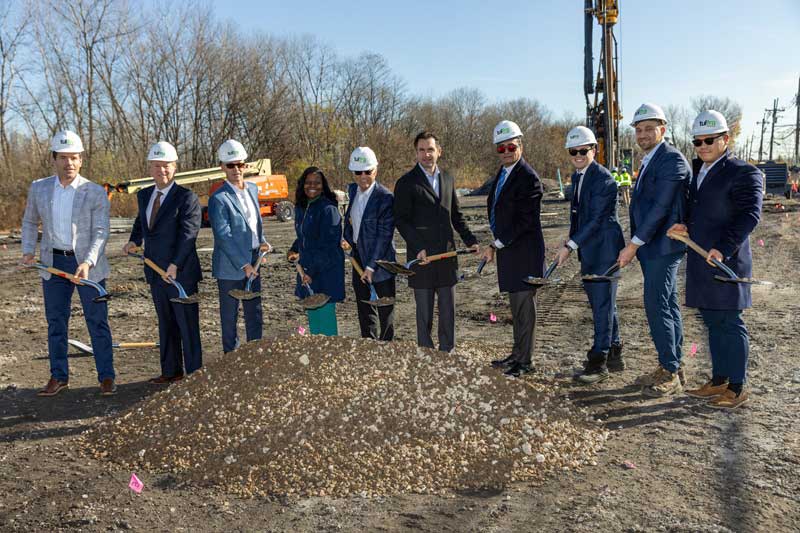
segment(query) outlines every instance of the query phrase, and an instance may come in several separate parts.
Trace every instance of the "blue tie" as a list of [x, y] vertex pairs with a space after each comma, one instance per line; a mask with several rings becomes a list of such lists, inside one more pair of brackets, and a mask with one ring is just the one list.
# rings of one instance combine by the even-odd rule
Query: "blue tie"
[[490, 219], [490, 227], [494, 236], [496, 236], [495, 219], [495, 215], [496, 203], [502, 188], [506, 180], [507, 174], [508, 174], [505, 168], [503, 168], [499, 176], [497, 186], [494, 195]]

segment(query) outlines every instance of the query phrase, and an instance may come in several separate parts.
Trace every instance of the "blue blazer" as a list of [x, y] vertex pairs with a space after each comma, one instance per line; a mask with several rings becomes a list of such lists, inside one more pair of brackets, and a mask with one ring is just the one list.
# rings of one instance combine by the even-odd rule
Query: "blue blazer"
[[[580, 196], [572, 194], [569, 237], [577, 244], [582, 274], [602, 274], [616, 261], [620, 250], [626, 245], [617, 214], [617, 185], [611, 173], [594, 160], [589, 166], [581, 179]], [[572, 175], [572, 183], [576, 183], [577, 172]]]
[[[208, 213], [214, 237], [214, 248], [212, 258], [212, 276], [217, 279], [236, 280], [244, 279], [245, 275], [242, 267], [252, 261], [252, 232], [247, 223], [246, 218], [233, 186], [227, 180], [210, 198], [208, 204]], [[254, 183], [245, 182], [246, 189], [257, 209], [258, 207], [258, 187]], [[257, 238], [259, 243], [265, 243], [260, 212], [257, 218]]]
[[[715, 248], [724, 255], [724, 263], [741, 277], [752, 277], [752, 259], [749, 236], [759, 222], [762, 205], [762, 174], [757, 168], [729, 154], [713, 166], [698, 189], [694, 178], [688, 191], [688, 208], [686, 224], [691, 238], [706, 250]], [[724, 310], [746, 309], [752, 305], [750, 285], [722, 282], [714, 279], [714, 275], [723, 273], [706, 263], [704, 258], [692, 251], [687, 256], [686, 279], [686, 305], [690, 307]], [[703, 162], [698, 159], [695, 163], [695, 177]]]
[[[344, 301], [344, 253], [341, 247], [342, 231], [342, 220], [337, 205], [325, 197], [319, 197], [316, 201], [310, 202], [306, 208], [296, 206], [295, 211], [295, 226], [297, 238], [290, 249], [300, 254], [300, 263], [306, 274], [312, 278], [311, 288], [314, 292], [323, 293], [329, 296], [332, 302]], [[297, 274], [295, 295], [302, 299], [309, 295], [301, 283], [300, 276]]]
[[660, 146], [636, 181], [631, 193], [631, 201], [629, 209], [631, 236], [637, 236], [646, 243], [637, 250], [639, 260], [655, 258], [670, 254], [684, 252], [687, 247], [682, 243], [667, 237], [666, 232], [672, 225], [683, 220], [685, 213], [685, 192], [691, 176], [691, 169], [685, 157], [675, 148], [666, 143]]
[[[201, 210], [197, 196], [187, 188], [174, 184], [158, 210], [152, 230], [149, 229], [146, 213], [148, 203], [154, 190], [154, 185], [137, 192], [138, 211], [129, 240], [140, 246], [144, 241], [144, 256], [152, 260], [165, 271], [170, 264], [177, 265], [177, 280], [188, 292], [203, 278], [196, 249], [196, 241], [201, 225]], [[145, 265], [145, 276], [148, 284], [164, 283], [160, 276]]]
[[380, 183], [376, 183], [363, 212], [358, 236], [354, 239], [351, 215], [352, 206], [358, 191], [357, 183], [351, 183], [348, 187], [349, 202], [344, 221], [344, 233], [343, 237], [351, 246], [355, 246], [362, 261], [362, 268], [370, 267], [374, 270], [373, 277], [373, 282], [382, 282], [394, 276], [384, 269], [378, 267], [376, 261], [380, 260], [395, 261], [396, 257], [393, 241], [394, 229], [394, 219], [393, 210], [394, 198], [391, 192]]

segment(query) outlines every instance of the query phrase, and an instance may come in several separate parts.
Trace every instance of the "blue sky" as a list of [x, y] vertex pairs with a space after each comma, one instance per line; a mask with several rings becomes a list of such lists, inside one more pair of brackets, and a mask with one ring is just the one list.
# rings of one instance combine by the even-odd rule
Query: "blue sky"
[[[490, 101], [524, 97], [536, 98], [556, 114], [583, 117], [585, 106], [582, 92], [583, 0], [524, 0], [501, 2], [440, 0], [427, 2], [333, 1], [213, 0], [212, 5], [220, 20], [230, 20], [246, 31], [263, 31], [280, 37], [312, 34], [344, 56], [354, 56], [366, 50], [384, 55], [393, 71], [405, 81], [412, 94], [437, 97], [462, 86], [481, 89]], [[758, 3], [747, 0], [620, 0], [620, 20], [616, 30], [620, 46], [620, 79], [623, 112], [627, 121], [641, 101], [688, 106], [691, 98], [704, 93], [730, 97], [744, 106], [743, 133], [748, 137], [776, 96], [787, 110], [778, 124], [794, 123], [796, 108], [792, 107], [800, 73], [800, 0], [768, 0]], [[596, 61], [600, 51], [595, 47]]]

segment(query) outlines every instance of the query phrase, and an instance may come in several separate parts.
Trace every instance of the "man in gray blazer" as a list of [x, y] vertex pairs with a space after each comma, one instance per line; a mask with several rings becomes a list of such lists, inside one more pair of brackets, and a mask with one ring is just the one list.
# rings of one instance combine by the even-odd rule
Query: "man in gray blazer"
[[40, 247], [41, 263], [75, 275], [75, 282], [42, 271], [45, 312], [48, 323], [48, 344], [51, 378], [38, 395], [45, 397], [54, 396], [69, 387], [68, 352], [68, 326], [73, 292], [77, 284], [86, 323], [89, 330], [102, 396], [112, 395], [116, 392], [111, 333], [109, 328], [107, 302], [93, 302], [97, 292], [90, 287], [79, 285], [77, 279], [88, 279], [104, 285], [109, 269], [105, 248], [109, 235], [109, 214], [110, 204], [105, 190], [80, 175], [83, 148], [81, 140], [74, 132], [66, 130], [56, 133], [51, 142], [51, 147], [56, 175], [34, 181], [30, 188], [22, 224], [22, 263], [29, 266], [34, 264], [39, 222], [42, 226], [42, 239]]

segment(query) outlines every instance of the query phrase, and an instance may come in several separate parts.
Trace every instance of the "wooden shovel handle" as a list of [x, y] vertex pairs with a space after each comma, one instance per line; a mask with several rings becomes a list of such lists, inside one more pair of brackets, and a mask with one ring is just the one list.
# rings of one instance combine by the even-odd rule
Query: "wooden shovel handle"
[[167, 277], [167, 272], [162, 269], [154, 262], [148, 258], [144, 258], [144, 263], [149, 267], [152, 269], [161, 276], [165, 278]]
[[443, 259], [454, 257], [458, 255], [456, 250], [448, 252], [432, 255], [427, 256], [426, 262], [431, 262]]
[[704, 258], [708, 257], [708, 252], [696, 243], [686, 234], [678, 232], [668, 232], [667, 235], [670, 238], [683, 242]]
[[354, 269], [355, 269], [359, 276], [363, 276], [364, 275], [364, 271], [357, 261], [354, 257], [350, 256], [349, 259]]
[[118, 345], [121, 348], [142, 348], [153, 347], [157, 346], [157, 342], [123, 342]]
[[72, 274], [68, 273], [53, 267], [46, 267], [46, 271], [52, 274], [68, 280], [74, 283], [79, 284], [81, 279]]
[[295, 262], [295, 267], [297, 272], [300, 276], [301, 278], [301, 282], [305, 274], [304, 270], [303, 268], [298, 261]]

